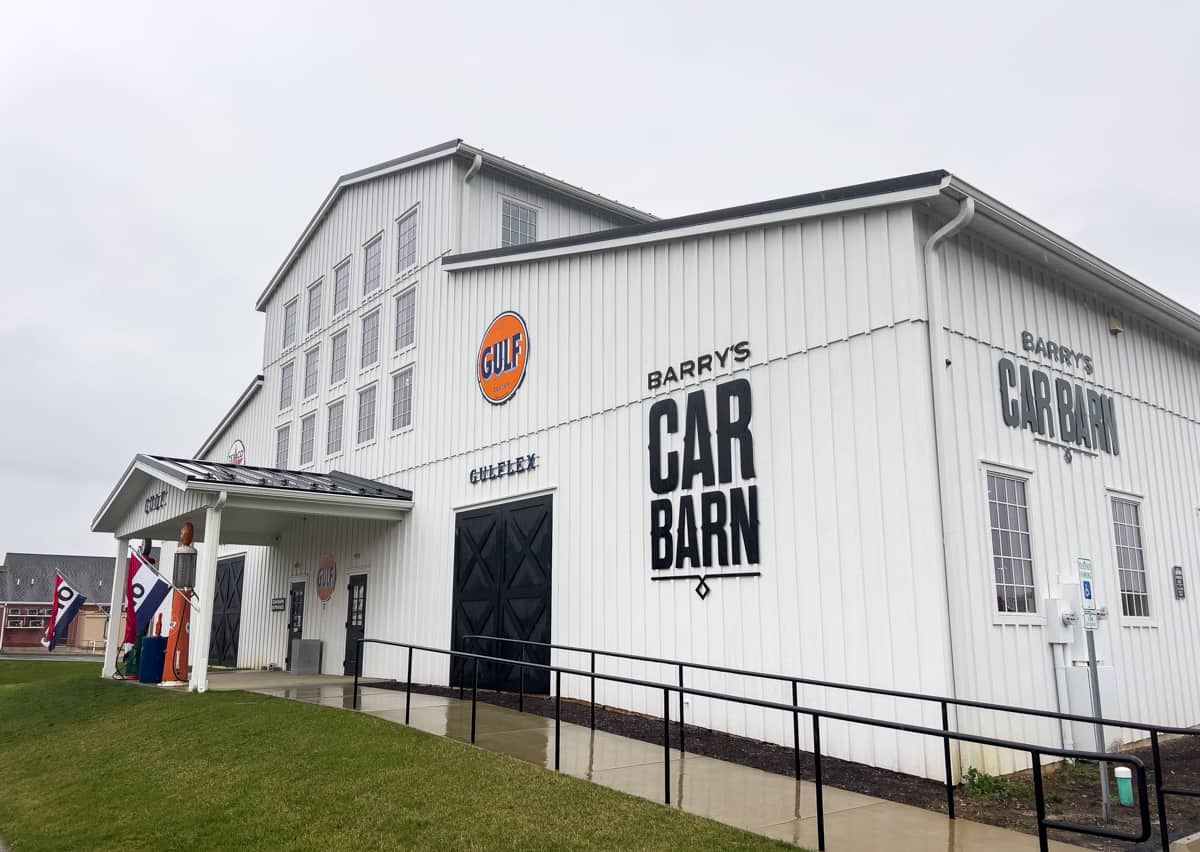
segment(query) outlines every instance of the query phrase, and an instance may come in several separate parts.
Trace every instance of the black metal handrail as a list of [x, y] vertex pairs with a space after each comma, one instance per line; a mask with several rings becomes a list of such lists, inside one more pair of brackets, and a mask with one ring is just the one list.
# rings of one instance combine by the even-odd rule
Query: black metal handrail
[[[405, 709], [405, 725], [410, 723], [413, 653], [418, 651], [473, 661], [470, 742], [476, 743], [479, 662], [521, 666], [553, 673], [555, 678], [555, 770], [560, 771], [561, 737], [561, 684], [563, 674], [663, 691], [664, 802], [670, 805], [670, 692], [700, 697], [792, 713], [795, 720], [801, 713], [812, 718], [814, 778], [816, 790], [818, 850], [825, 850], [825, 836], [820, 735], [820, 720], [827, 719], [941, 738], [945, 744], [952, 740], [1024, 752], [1031, 756], [1040, 848], [1047, 852], [1049, 828], [1136, 843], [1148, 839], [1152, 832], [1150, 817], [1146, 767], [1137, 756], [1035, 746], [1020, 742], [954, 731], [945, 725], [940, 729], [813, 708], [683, 686], [532, 662], [381, 639], [359, 638], [356, 643], [353, 695], [353, 709], [358, 710], [359, 683], [364, 645], [373, 644], [408, 649]], [[1093, 826], [1048, 819], [1046, 813], [1041, 762], [1042, 756], [1129, 764], [1135, 774], [1141, 824], [1139, 833], [1134, 834]]]
[[[837, 682], [638, 654], [477, 634], [469, 634], [460, 638], [464, 646], [471, 642], [491, 641], [520, 645], [523, 662], [527, 646], [588, 654], [593, 675], [597, 656], [671, 666], [678, 669], [678, 686], [683, 688], [685, 668], [790, 683], [792, 687], [792, 703], [798, 704], [798, 684], [927, 702], [936, 702], [940, 705], [942, 728], [949, 731], [949, 707], [953, 706], [1023, 715], [1147, 731], [1150, 735], [1154, 767], [1155, 791], [1159, 822], [1161, 849], [1168, 852], [1170, 845], [1166, 804], [1166, 795], [1200, 798], [1200, 790], [1164, 786], [1159, 739], [1161, 735], [1200, 735], [1200, 729], [1160, 725], [1080, 715], [931, 694]], [[955, 819], [954, 789], [949, 741], [943, 740], [943, 751], [948, 817]], [[797, 714], [793, 720], [795, 772], [799, 778], [799, 727]], [[680, 752], [685, 751], [684, 702], [680, 692], [679, 707]], [[595, 729], [595, 688], [593, 679], [591, 686], [591, 727]], [[521, 706], [523, 707], [524, 673], [522, 668]]]

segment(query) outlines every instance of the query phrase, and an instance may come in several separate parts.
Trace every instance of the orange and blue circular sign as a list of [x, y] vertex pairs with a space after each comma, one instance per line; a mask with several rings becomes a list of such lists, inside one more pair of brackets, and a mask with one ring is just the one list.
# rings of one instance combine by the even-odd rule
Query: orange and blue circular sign
[[520, 386], [525, 375], [530, 351], [529, 335], [525, 321], [517, 312], [507, 311], [497, 316], [491, 323], [483, 336], [475, 366], [477, 383], [485, 399], [495, 405], [503, 404], [512, 397]]

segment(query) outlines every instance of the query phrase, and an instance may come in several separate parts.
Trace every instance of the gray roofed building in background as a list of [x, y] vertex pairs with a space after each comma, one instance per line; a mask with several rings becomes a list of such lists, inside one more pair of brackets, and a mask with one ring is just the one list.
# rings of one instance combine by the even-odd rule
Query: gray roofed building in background
[[[89, 604], [107, 604], [110, 600], [113, 571], [113, 557], [48, 554], [8, 553], [0, 570], [0, 603], [49, 603], [52, 599], [56, 571], [61, 571], [65, 579], [88, 599]], [[153, 547], [151, 555], [157, 561], [160, 549]]]

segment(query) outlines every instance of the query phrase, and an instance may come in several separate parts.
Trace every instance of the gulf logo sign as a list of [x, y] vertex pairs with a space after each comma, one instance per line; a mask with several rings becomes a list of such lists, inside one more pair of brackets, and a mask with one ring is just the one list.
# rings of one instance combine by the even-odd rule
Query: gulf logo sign
[[529, 338], [526, 323], [520, 315], [512, 311], [507, 311], [497, 316], [490, 324], [483, 337], [475, 366], [477, 383], [485, 399], [496, 406], [507, 402], [516, 392], [524, 378], [529, 356]]

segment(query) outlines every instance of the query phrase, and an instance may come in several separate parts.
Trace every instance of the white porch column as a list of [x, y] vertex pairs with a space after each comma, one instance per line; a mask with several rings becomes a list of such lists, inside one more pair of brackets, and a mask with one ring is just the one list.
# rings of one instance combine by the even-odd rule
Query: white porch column
[[198, 561], [196, 587], [198, 611], [193, 622], [194, 628], [191, 634], [192, 667], [190, 672], [189, 691], [206, 692], [208, 683], [207, 672], [215, 596], [217, 558], [220, 544], [222, 512], [226, 496], [223, 491], [216, 503], [207, 508], [203, 545]]
[[129, 556], [129, 538], [118, 538], [116, 544], [116, 554], [110, 600], [110, 607], [107, 627], [104, 659], [101, 674], [102, 678], [113, 678], [117, 656], [123, 637], [121, 633], [121, 607], [125, 599]]

